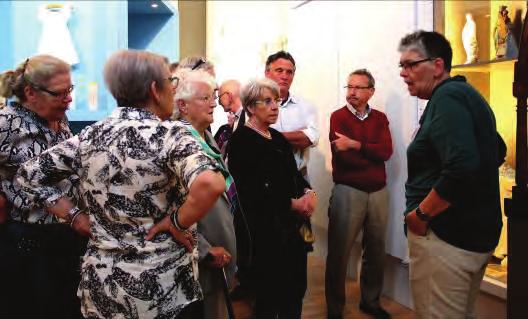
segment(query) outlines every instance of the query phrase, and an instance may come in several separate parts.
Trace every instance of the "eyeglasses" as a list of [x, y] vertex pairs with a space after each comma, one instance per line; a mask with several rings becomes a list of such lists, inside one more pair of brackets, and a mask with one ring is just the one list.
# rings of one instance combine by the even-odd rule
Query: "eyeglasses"
[[257, 104], [263, 104], [267, 107], [271, 107], [273, 104], [278, 105], [280, 105], [282, 101], [283, 100], [279, 98], [275, 99], [267, 98], [263, 100], [258, 100], [254, 103]]
[[179, 83], [179, 78], [175, 76], [170, 76], [172, 77], [168, 77], [167, 80], [169, 80], [174, 87], [177, 87]]
[[215, 101], [215, 104], [218, 97], [217, 91], [215, 91], [212, 95], [208, 96], [196, 97], [196, 99], [207, 103], [211, 103], [211, 101]]
[[200, 58], [191, 69], [194, 70], [198, 69], [201, 65], [205, 64], [207, 62], [204, 59]]
[[37, 85], [33, 83], [26, 79], [26, 80], [30, 85], [32, 87], [36, 90], [44, 92], [56, 98], [60, 98], [63, 99], [67, 96], [70, 95], [74, 88], [74, 85], [72, 85], [65, 90], [64, 90], [60, 92], [52, 91], [42, 86]]
[[350, 90], [363, 90], [372, 88], [372, 86], [355, 86], [347, 85], [343, 87]]
[[425, 59], [414, 61], [408, 61], [400, 62], [399, 64], [399, 68], [406, 71], [413, 70], [414, 67], [419, 64], [425, 62], [434, 60], [431, 58], [425, 58]]

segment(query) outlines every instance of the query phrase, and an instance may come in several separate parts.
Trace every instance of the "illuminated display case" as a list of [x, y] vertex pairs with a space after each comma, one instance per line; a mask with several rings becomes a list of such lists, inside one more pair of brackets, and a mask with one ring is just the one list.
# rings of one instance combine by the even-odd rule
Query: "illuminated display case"
[[[512, 94], [512, 87], [514, 72], [514, 65], [518, 52], [518, 46], [525, 14], [527, 9], [527, 1], [492, 1], [435, 1], [435, 30], [444, 34], [450, 42], [453, 49], [453, 60], [452, 75], [463, 75], [486, 99], [494, 111], [497, 124], [497, 129], [505, 141], [508, 148], [506, 162], [500, 169], [501, 206], [505, 197], [511, 197], [511, 189], [514, 184], [515, 174], [515, 164], [516, 100]], [[506, 268], [507, 260], [506, 219], [503, 213], [503, 221], [504, 225], [499, 244], [495, 251], [493, 260], [489, 263], [483, 285], [491, 293], [500, 297], [506, 298], [507, 273]]]

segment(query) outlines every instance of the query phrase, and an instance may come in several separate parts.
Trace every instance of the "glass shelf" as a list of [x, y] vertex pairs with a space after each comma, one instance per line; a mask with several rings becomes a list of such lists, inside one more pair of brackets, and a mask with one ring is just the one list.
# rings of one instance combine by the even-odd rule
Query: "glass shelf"
[[518, 59], [495, 59], [497, 60], [481, 61], [475, 63], [465, 64], [452, 65], [452, 70], [456, 70], [456, 72], [490, 72], [491, 70], [502, 69], [513, 70], [514, 64]]

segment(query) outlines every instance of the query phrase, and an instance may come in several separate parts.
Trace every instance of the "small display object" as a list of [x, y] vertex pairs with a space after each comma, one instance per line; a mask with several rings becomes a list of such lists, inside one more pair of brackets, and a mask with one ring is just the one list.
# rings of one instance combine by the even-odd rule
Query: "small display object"
[[500, 6], [496, 25], [494, 31], [494, 38], [496, 54], [496, 59], [507, 58], [512, 59], [517, 58], [518, 53], [518, 49], [513, 32], [513, 24], [508, 14], [507, 6]]
[[42, 33], [39, 44], [38, 51], [41, 54], [48, 54], [54, 56], [63, 60], [69, 64], [74, 65], [79, 63], [79, 58], [75, 49], [70, 32], [67, 25], [73, 9], [71, 5], [67, 3], [65, 4], [49, 4], [40, 8], [38, 15], [39, 18], [42, 23]]
[[476, 28], [476, 24], [471, 13], [466, 13], [466, 22], [463, 28], [462, 33], [462, 39], [463, 45], [466, 55], [466, 59], [465, 64], [474, 63], [478, 61], [478, 49]]

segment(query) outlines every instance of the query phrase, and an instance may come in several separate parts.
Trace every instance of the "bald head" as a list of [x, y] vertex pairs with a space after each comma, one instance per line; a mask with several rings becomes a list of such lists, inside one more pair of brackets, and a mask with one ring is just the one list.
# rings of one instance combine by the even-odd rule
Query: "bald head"
[[219, 100], [220, 104], [224, 109], [225, 112], [229, 112], [236, 113], [241, 106], [240, 93], [240, 88], [241, 86], [239, 81], [232, 79], [225, 81], [220, 85], [218, 95], [219, 93]]

